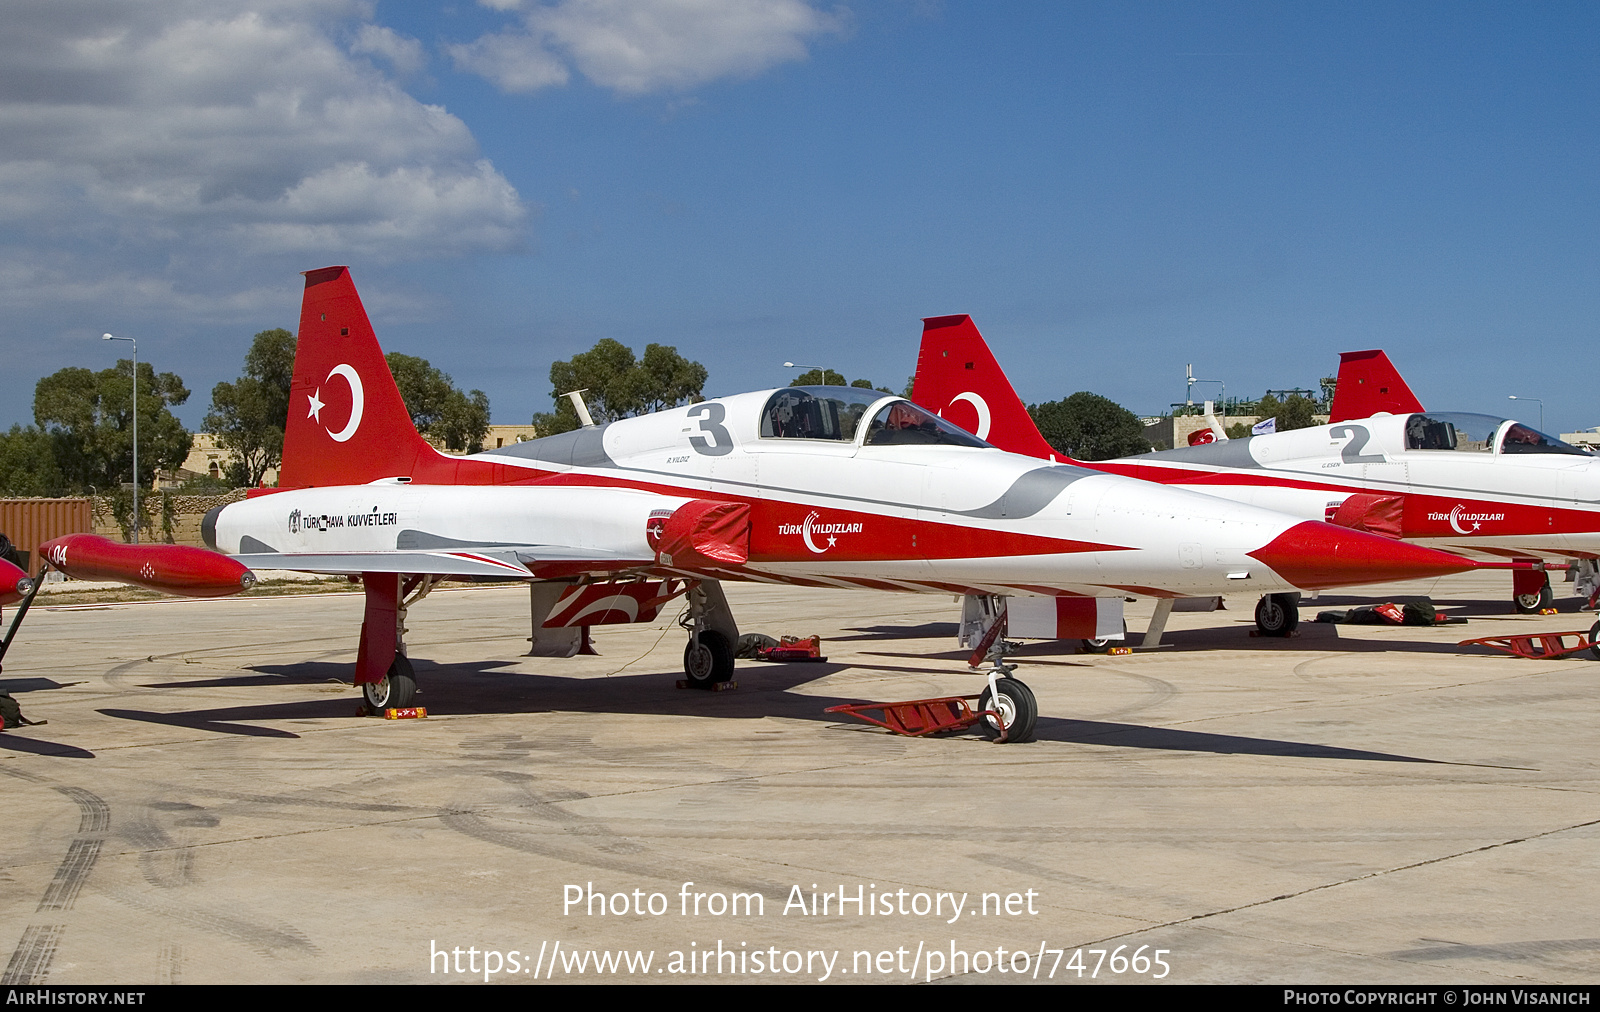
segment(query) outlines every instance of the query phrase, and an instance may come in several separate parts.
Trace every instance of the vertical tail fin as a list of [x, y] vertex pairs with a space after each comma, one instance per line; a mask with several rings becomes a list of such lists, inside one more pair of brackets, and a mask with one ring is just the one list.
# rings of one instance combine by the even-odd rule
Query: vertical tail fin
[[306, 277], [280, 475], [281, 488], [361, 484], [388, 477], [416, 476], [417, 467], [434, 465], [439, 454], [416, 431], [346, 267], [338, 266], [305, 272]]
[[1423, 407], [1382, 350], [1342, 353], [1337, 385], [1330, 409], [1330, 423], [1369, 417], [1380, 412], [1407, 414], [1424, 411]]
[[957, 315], [924, 319], [924, 329], [913, 386], [912, 400], [1005, 451], [1054, 460], [1068, 460], [1045, 441], [969, 316]]

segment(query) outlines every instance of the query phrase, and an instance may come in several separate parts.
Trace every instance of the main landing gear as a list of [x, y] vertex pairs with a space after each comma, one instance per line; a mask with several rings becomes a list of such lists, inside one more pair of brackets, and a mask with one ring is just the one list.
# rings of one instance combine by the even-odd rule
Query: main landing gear
[[684, 652], [685, 687], [715, 690], [731, 684], [734, 670], [734, 644], [738, 642], [739, 634], [719, 582], [714, 580], [702, 580], [686, 593], [688, 606], [678, 623], [689, 632], [689, 639]]
[[1513, 570], [1514, 606], [1518, 614], [1538, 614], [1553, 606], [1553, 593], [1546, 570]]
[[369, 682], [362, 685], [363, 696], [367, 706], [372, 712], [380, 712], [388, 708], [410, 707], [417, 694], [417, 685], [414, 670], [408, 657], [397, 652], [386, 674], [377, 682]]
[[1255, 619], [1259, 635], [1269, 637], [1288, 637], [1297, 629], [1299, 622], [1299, 606], [1301, 594], [1297, 593], [1283, 593], [1263, 596], [1258, 603], [1255, 610]]
[[393, 573], [363, 573], [362, 580], [366, 601], [354, 681], [361, 687], [368, 712], [379, 713], [387, 709], [413, 706], [419, 693], [414, 669], [405, 652], [404, 639], [406, 610], [427, 595], [438, 581], [437, 577], [421, 575], [407, 577]]

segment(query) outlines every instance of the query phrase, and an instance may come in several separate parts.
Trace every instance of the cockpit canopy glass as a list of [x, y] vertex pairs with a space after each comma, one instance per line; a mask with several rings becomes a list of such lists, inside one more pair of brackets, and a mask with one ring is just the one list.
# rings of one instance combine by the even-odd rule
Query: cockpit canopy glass
[[[808, 439], [847, 442], [855, 439], [867, 409], [886, 398], [883, 392], [860, 388], [816, 386], [787, 388], [773, 393], [763, 409], [760, 431], [763, 438]], [[894, 399], [878, 410], [867, 427], [866, 445], [945, 445], [983, 448], [991, 445], [904, 399]]]
[[1519, 422], [1514, 422], [1507, 426], [1501, 440], [1500, 452], [1504, 454], [1515, 453], [1548, 453], [1586, 455], [1592, 455], [1586, 450], [1572, 445], [1534, 429]]
[[865, 441], [865, 445], [938, 445], [975, 447], [980, 448], [990, 446], [986, 442], [935, 415], [905, 400], [897, 400], [881, 408], [874, 416], [869, 424]]
[[1407, 448], [1414, 450], [1455, 450], [1479, 452], [1494, 452], [1498, 436], [1500, 453], [1552, 453], [1589, 455], [1587, 451], [1540, 432], [1527, 425], [1491, 415], [1471, 413], [1441, 412], [1411, 415], [1407, 420], [1406, 433]]
[[787, 388], [776, 392], [764, 406], [759, 434], [765, 438], [809, 439], [848, 442], [853, 440], [862, 417], [870, 406], [884, 397], [883, 392], [858, 388], [815, 386]]

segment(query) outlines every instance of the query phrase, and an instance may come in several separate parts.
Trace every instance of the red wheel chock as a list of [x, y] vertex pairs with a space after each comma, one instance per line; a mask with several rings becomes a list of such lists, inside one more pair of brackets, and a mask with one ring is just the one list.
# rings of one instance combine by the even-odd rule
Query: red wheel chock
[[[994, 717], [999, 723], [1000, 715], [992, 710], [974, 711], [968, 702], [980, 699], [979, 695], [945, 697], [901, 702], [878, 702], [836, 705], [825, 709], [824, 713], [845, 713], [901, 735], [917, 737], [964, 730], [973, 726], [986, 717]], [[867, 711], [879, 711], [882, 716], [873, 716]]]
[[[1588, 629], [1572, 632], [1538, 633], [1483, 637], [1461, 641], [1458, 646], [1477, 645], [1518, 657], [1537, 659], [1552, 659], [1569, 655], [1593, 648], [1597, 645], [1590, 640]], [[1576, 637], [1576, 645], [1568, 645], [1565, 639], [1569, 637]]]

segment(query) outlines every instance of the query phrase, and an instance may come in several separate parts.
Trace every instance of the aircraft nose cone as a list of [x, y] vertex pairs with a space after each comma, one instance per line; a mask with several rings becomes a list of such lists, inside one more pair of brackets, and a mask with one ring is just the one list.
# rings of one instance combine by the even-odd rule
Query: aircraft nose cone
[[1297, 587], [1310, 590], [1355, 584], [1386, 582], [1435, 577], [1476, 568], [1474, 562], [1456, 555], [1321, 522], [1307, 521], [1290, 528], [1267, 545], [1247, 554], [1263, 563]]

